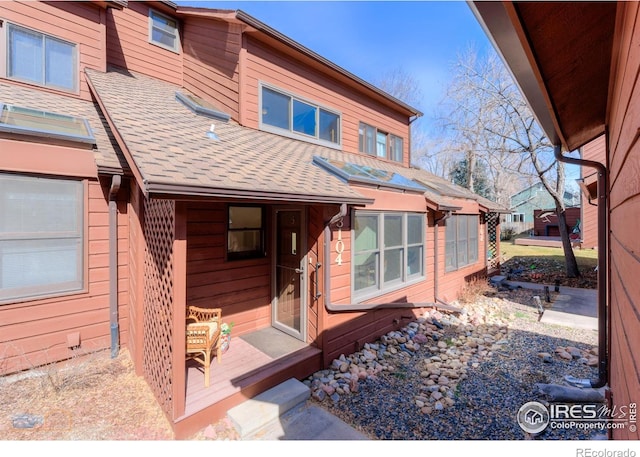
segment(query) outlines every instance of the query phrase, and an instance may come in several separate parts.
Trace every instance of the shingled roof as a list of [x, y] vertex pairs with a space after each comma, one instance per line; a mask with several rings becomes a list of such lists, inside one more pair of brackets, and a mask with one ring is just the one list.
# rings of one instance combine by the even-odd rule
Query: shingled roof
[[92, 102], [11, 84], [0, 83], [0, 103], [5, 103], [27, 108], [84, 118], [88, 121], [96, 141], [96, 146], [93, 151], [98, 171], [104, 173], [122, 174], [126, 163], [118, 147], [109, 130], [105, 127], [104, 120], [98, 107]]
[[[232, 121], [225, 122], [197, 115], [176, 99], [176, 91], [187, 92], [178, 86], [128, 71], [113, 68], [106, 73], [85, 69], [92, 91], [105, 111], [114, 131], [125, 146], [124, 151], [145, 194], [184, 196], [214, 196], [286, 201], [367, 204], [373, 202], [340, 178], [313, 164], [313, 157], [322, 157], [354, 163], [400, 174], [429, 186], [424, 197], [440, 208], [457, 208], [456, 198], [477, 200], [481, 197], [422, 170], [382, 161], [360, 154], [354, 154], [241, 126]], [[211, 125], [215, 124], [216, 141], [206, 137]]]

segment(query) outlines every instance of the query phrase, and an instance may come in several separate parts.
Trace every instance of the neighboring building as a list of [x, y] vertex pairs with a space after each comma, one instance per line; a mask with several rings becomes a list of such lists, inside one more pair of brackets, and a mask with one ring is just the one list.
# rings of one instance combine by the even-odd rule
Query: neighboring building
[[[78, 352], [127, 346], [137, 371], [148, 383], [180, 438], [223, 416], [229, 408], [289, 378], [302, 378], [422, 313], [426, 307], [447, 306], [469, 279], [487, 274], [491, 259], [499, 259], [499, 205], [410, 166], [410, 124], [421, 113], [240, 11], [179, 7], [170, 2], [116, 2], [6, 2], [0, 6], [0, 45], [8, 57], [6, 66], [0, 65], [0, 196], [3, 207], [0, 315], [2, 372], [11, 372], [73, 356]], [[211, 387], [204, 388], [203, 373], [184, 361], [186, 305], [221, 308], [224, 322], [234, 322], [232, 347], [211, 371]], [[281, 354], [261, 351], [251, 335], [274, 328], [296, 352]]]
[[[640, 271], [640, 238], [636, 232], [640, 217], [640, 150], [637, 146], [637, 137], [640, 121], [635, 109], [638, 103], [638, 72], [640, 68], [640, 48], [636, 45], [640, 31], [640, 4], [636, 2], [597, 2], [591, 3], [569, 2], [477, 2], [472, 4], [473, 9], [513, 72], [519, 85], [546, 134], [554, 145], [566, 151], [573, 151], [582, 148], [583, 157], [599, 158], [600, 164], [590, 163], [588, 172], [597, 170], [601, 177], [597, 191], [598, 211], [602, 220], [600, 230], [607, 236], [599, 239], [599, 282], [598, 286], [599, 352], [598, 376], [591, 385], [608, 387], [609, 408], [635, 411], [640, 391], [640, 290], [635, 284]], [[636, 440], [640, 438], [633, 415], [625, 425], [609, 430], [613, 439]], [[605, 143], [596, 148], [602, 151], [591, 155], [590, 146], [600, 138]]]
[[[534, 211], [539, 210], [548, 210], [555, 211], [555, 202], [551, 194], [547, 191], [542, 183], [538, 182], [514, 194], [510, 198], [510, 207], [511, 213], [504, 215], [504, 222], [507, 226], [514, 227], [518, 233], [532, 229], [534, 226], [535, 220]], [[580, 196], [565, 190], [564, 197], [565, 208], [580, 207]]]

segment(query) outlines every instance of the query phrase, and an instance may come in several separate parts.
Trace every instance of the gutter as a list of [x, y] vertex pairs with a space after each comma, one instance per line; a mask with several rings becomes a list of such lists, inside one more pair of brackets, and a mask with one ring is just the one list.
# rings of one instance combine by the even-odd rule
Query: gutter
[[111, 347], [111, 358], [117, 357], [119, 349], [119, 334], [118, 311], [118, 293], [117, 254], [118, 250], [117, 237], [117, 202], [116, 197], [121, 185], [121, 175], [113, 175], [111, 185], [109, 192], [109, 293], [110, 315]]
[[598, 379], [592, 380], [566, 379], [572, 383], [584, 387], [599, 388], [605, 386], [608, 380], [608, 355], [607, 351], [608, 343], [607, 272], [608, 239], [607, 220], [608, 205], [607, 192], [607, 169], [602, 163], [590, 160], [572, 158], [562, 155], [561, 145], [554, 145], [554, 156], [560, 162], [593, 168], [597, 169], [598, 229], [598, 292], [597, 296], [598, 336]]
[[426, 302], [428, 303], [395, 302], [344, 304], [335, 304], [331, 302], [331, 291], [330, 282], [331, 276], [330, 272], [331, 258], [331, 226], [342, 220], [347, 214], [348, 209], [346, 203], [341, 204], [339, 212], [332, 217], [326, 224], [324, 228], [324, 262], [325, 266], [324, 273], [324, 285], [325, 289], [324, 298], [324, 305], [327, 311], [334, 313], [366, 311], [380, 309], [405, 309], [434, 308], [461, 313], [461, 309], [443, 302], [441, 304]]

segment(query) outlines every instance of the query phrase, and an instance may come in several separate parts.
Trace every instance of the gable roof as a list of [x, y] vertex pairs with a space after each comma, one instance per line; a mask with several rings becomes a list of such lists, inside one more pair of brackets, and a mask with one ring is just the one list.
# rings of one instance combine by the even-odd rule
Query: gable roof
[[116, 174], [121, 174], [127, 166], [119, 148], [110, 132], [105, 126], [104, 119], [98, 107], [92, 102], [17, 85], [0, 82], [0, 102], [38, 110], [79, 117], [87, 119], [96, 140], [96, 146], [92, 149], [99, 173]]

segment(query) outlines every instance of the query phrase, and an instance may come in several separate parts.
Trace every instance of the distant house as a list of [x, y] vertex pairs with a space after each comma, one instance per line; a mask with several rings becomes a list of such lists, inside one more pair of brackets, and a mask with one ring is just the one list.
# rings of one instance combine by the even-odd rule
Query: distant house
[[[510, 213], [503, 216], [503, 223], [508, 227], [513, 228], [518, 233], [534, 229], [535, 219], [534, 211], [538, 210], [549, 211], [555, 211], [555, 203], [553, 198], [540, 181], [514, 194], [510, 198]], [[565, 191], [564, 198], [564, 203], [567, 208], [580, 207], [580, 195]]]
[[[291, 377], [301, 379], [433, 307], [447, 306], [470, 279], [486, 275], [493, 259], [499, 258], [500, 206], [410, 165], [410, 125], [421, 113], [241, 11], [180, 7], [171, 2], [4, 2], [0, 11], [0, 44], [4, 61], [0, 66], [0, 368], [4, 374], [71, 357], [79, 351], [128, 348], [137, 373], [144, 376], [179, 438], [223, 417], [229, 408]], [[223, 321], [234, 324], [231, 348], [211, 370], [208, 389], [202, 371], [185, 360], [187, 306], [221, 309]], [[269, 352], [261, 342], [284, 341], [285, 352]]]

